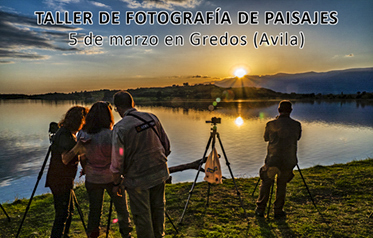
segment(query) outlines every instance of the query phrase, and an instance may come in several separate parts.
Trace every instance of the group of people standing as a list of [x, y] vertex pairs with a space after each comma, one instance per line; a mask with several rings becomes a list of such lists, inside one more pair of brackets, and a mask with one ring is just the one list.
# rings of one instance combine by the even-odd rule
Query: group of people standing
[[123, 119], [114, 125], [112, 106], [106, 102], [95, 102], [89, 110], [85, 107], [77, 106], [70, 108], [59, 125], [59, 129], [54, 136], [51, 148], [51, 160], [47, 175], [46, 186], [50, 188], [54, 197], [55, 217], [50, 237], [68, 237], [73, 207], [72, 191], [79, 161], [83, 169], [81, 173], [86, 175], [85, 185], [89, 199], [89, 211], [87, 233], [88, 237], [98, 237], [100, 232], [100, 218], [102, 211], [103, 196], [105, 189], [110, 196], [117, 212], [120, 231], [123, 238], [131, 237], [132, 227], [128, 211], [126, 190], [129, 197], [131, 210], [138, 237], [163, 237], [165, 225], [165, 182], [169, 176], [167, 157], [170, 153], [170, 145], [169, 140], [158, 118], [153, 114], [137, 111], [134, 106], [133, 98], [128, 92], [120, 91], [114, 95], [114, 103], [115, 109]]
[[[79, 106], [75, 106], [68, 110], [64, 118], [59, 124], [60, 128], [54, 136], [51, 148], [52, 155], [45, 186], [50, 187], [54, 198], [55, 216], [51, 237], [68, 237], [73, 207], [72, 191], [79, 161], [83, 169], [81, 173], [86, 175], [85, 185], [89, 196], [89, 212], [87, 233], [88, 237], [98, 237], [100, 232], [100, 218], [102, 211], [103, 196], [105, 189], [110, 196], [117, 212], [121, 236], [126, 238], [131, 237], [132, 227], [128, 211], [126, 191], [129, 197], [131, 211], [136, 229], [137, 237], [144, 238], [163, 237], [165, 226], [165, 182], [169, 177], [169, 172], [167, 164], [167, 157], [170, 153], [170, 145], [169, 140], [158, 118], [154, 114], [137, 111], [132, 97], [127, 91], [119, 91], [113, 96], [115, 111], [119, 113], [122, 119], [114, 125], [112, 106], [105, 102], [97, 102], [89, 109]], [[301, 136], [301, 124], [289, 117], [292, 110], [292, 104], [288, 101], [281, 101], [278, 108], [280, 115], [274, 120], [267, 123], [264, 138], [268, 143], [267, 155], [264, 166], [260, 170], [260, 177], [262, 182], [255, 212], [256, 216], [263, 217], [269, 196], [270, 190], [277, 174], [277, 184], [276, 199], [274, 204], [275, 218], [281, 218], [286, 216], [283, 208], [285, 201], [286, 185], [293, 177], [293, 169], [297, 162], [297, 142]]]

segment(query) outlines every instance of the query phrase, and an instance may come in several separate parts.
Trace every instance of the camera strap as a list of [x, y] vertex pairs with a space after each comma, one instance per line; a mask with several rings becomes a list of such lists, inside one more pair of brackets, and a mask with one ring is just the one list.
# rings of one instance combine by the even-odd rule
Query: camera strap
[[164, 143], [160, 137], [160, 136], [157, 130], [154, 128], [156, 124], [154, 120], [151, 118], [152, 119], [151, 121], [147, 121], [144, 119], [136, 115], [129, 113], [128, 112], [127, 116], [131, 116], [136, 118], [141, 121], [145, 123], [135, 128], [137, 132], [139, 132], [146, 129], [150, 128], [154, 131], [161, 143], [167, 154], [166, 148], [164, 144]]
[[[166, 150], [164, 143], [160, 137], [159, 133], [158, 133], [154, 127], [156, 123], [155, 122], [153, 119], [154, 118], [150, 118], [153, 120], [149, 121], [149, 122], [142, 118], [136, 115], [129, 113], [125, 116], [131, 116], [145, 123], [141, 125], [136, 127], [136, 131], [140, 132], [140, 131], [145, 130], [145, 129], [150, 128], [154, 131], [162, 145], [164, 149], [166, 154], [169, 154], [170, 152]], [[130, 168], [133, 161], [131, 161], [126, 167], [123, 172], [123, 175], [125, 175], [129, 168]], [[124, 143], [120, 137], [118, 136], [119, 139], [122, 144], [124, 145]], [[140, 130], [138, 130], [138, 127], [141, 127]], [[148, 126], [145, 126], [146, 125]]]

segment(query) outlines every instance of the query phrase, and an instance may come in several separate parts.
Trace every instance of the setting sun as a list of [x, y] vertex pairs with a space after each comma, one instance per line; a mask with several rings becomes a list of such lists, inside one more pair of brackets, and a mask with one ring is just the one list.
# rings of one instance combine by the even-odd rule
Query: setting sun
[[246, 75], [247, 73], [247, 71], [243, 68], [239, 68], [235, 70], [234, 73], [235, 76], [240, 78]]

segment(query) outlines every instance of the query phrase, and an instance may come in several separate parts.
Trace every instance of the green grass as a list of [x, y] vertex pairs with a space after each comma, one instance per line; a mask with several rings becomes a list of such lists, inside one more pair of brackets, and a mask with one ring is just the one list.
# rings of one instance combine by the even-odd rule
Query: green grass
[[[268, 218], [256, 218], [254, 214], [255, 202], [258, 195], [258, 188], [253, 197], [251, 196], [258, 178], [236, 179], [236, 183], [240, 192], [247, 215], [246, 218], [241, 206], [232, 179], [224, 180], [223, 184], [211, 186], [208, 208], [206, 205], [208, 193], [208, 184], [204, 182], [196, 184], [182, 224], [178, 224], [191, 188], [192, 183], [182, 183], [166, 186], [167, 211], [179, 231], [177, 235], [168, 219], [166, 219], [166, 237], [266, 237], [349, 237], [373, 237], [373, 217], [368, 217], [373, 211], [373, 159], [355, 161], [345, 164], [338, 164], [330, 166], [317, 166], [302, 170], [303, 175], [316, 203], [318, 211], [314, 206], [307, 191], [298, 171], [294, 171], [296, 176], [288, 185], [285, 209], [288, 215], [287, 219], [277, 220], [273, 219], [273, 209]], [[35, 197], [26, 218], [20, 237], [49, 237], [54, 217], [53, 199], [50, 193]], [[28, 201], [24, 199], [15, 201], [11, 204], [2, 204], [5, 209], [11, 217], [12, 221], [8, 222], [4, 213], [0, 210], [0, 237], [15, 237]], [[87, 195], [84, 186], [78, 186], [75, 191], [87, 223], [88, 208]], [[79, 215], [75, 212], [71, 230], [71, 237], [84, 237], [84, 230]], [[105, 237], [107, 218], [109, 207], [109, 198], [106, 194], [101, 224], [102, 232], [101, 237]], [[120, 237], [117, 224], [112, 224], [109, 237]], [[132, 234], [136, 238], [136, 231]], [[114, 211], [113, 218], [117, 217]]]

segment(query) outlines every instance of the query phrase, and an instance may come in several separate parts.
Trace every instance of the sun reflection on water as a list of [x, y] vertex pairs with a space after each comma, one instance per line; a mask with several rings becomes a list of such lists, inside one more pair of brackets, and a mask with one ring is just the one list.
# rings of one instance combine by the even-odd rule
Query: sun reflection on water
[[240, 116], [235, 119], [235, 123], [238, 127], [242, 126], [244, 122], [241, 116]]

